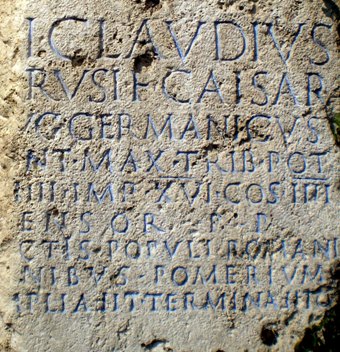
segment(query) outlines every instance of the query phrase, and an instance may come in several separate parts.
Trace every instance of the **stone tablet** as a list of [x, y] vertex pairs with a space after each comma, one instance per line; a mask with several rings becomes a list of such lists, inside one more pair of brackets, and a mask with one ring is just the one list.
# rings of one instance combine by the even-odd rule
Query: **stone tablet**
[[0, 351], [56, 352], [171, 351], [177, 352], [292, 351], [299, 348], [307, 329], [318, 325], [338, 301], [336, 273], [340, 250], [339, 215], [339, 129], [337, 31], [339, 11], [335, 0], [192, 0], [188, 1], [172, 0], [2, 0], [0, 25], [1, 99], [1, 172]]

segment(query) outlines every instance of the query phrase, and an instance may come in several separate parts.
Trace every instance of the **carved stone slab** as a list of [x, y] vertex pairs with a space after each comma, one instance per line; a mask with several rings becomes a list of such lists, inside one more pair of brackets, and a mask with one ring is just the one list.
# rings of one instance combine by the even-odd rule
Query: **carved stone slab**
[[339, 260], [339, 147], [337, 25], [339, 10], [334, 1], [196, 0], [99, 0], [95, 1], [3, 0], [1, 10], [1, 111], [1, 258], [0, 341], [1, 351], [57, 352], [170, 351], [178, 352], [293, 351], [303, 338], [306, 329], [320, 323], [324, 316], [337, 302], [336, 266]]

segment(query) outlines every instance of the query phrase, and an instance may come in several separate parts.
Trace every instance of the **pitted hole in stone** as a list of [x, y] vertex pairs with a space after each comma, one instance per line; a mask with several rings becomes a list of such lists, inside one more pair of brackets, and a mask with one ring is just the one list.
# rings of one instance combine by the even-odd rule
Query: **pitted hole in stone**
[[145, 8], [147, 9], [152, 8], [160, 4], [160, 0], [145, 0]]
[[261, 334], [260, 336], [263, 343], [268, 346], [272, 346], [276, 344], [277, 342], [278, 333], [274, 326], [271, 324], [262, 327]]
[[[160, 339], [155, 339], [150, 342], [146, 343], [144, 343], [140, 346], [142, 347], [146, 350], [144, 351], [152, 351], [156, 349], [158, 347], [164, 347], [164, 346], [167, 342], [166, 340]], [[167, 349], [170, 351], [172, 351], [172, 349]]]
[[38, 57], [43, 58], [45, 58], [47, 54], [48, 53], [44, 50], [40, 50], [38, 53]]
[[86, 59], [87, 55], [81, 55], [81, 49], [77, 49], [74, 53], [74, 55], [71, 60], [72, 64], [72, 67], [77, 67], [82, 65]]
[[151, 66], [153, 61], [155, 58], [155, 54], [151, 51], [150, 50], [140, 55], [135, 58], [134, 63], [134, 71], [140, 74], [143, 69], [145, 66], [145, 68]]

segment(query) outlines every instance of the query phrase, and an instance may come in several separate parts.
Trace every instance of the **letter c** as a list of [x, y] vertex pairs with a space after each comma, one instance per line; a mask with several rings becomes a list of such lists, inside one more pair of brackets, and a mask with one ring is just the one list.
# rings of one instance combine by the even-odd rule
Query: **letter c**
[[190, 78], [191, 76], [191, 71], [187, 70], [175, 70], [167, 73], [165, 77], [163, 79], [162, 88], [163, 94], [164, 94], [166, 98], [170, 99], [176, 102], [184, 104], [192, 102], [191, 101], [191, 99], [180, 99], [178, 98], [174, 95], [170, 93], [169, 92], [167, 86], [167, 82], [170, 77], [171, 76], [175, 74], [184, 74], [189, 76]]
[[231, 183], [226, 186], [224, 190], [224, 198], [228, 201], [234, 204], [239, 204], [240, 202], [240, 200], [238, 199], [231, 199], [227, 194], [229, 188], [234, 187], [240, 187], [240, 182], [235, 182], [237, 183]]

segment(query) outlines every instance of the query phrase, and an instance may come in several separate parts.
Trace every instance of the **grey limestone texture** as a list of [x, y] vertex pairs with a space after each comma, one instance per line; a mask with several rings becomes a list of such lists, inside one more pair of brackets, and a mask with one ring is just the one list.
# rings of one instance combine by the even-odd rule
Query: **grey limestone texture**
[[308, 328], [318, 324], [337, 301], [335, 273], [340, 253], [339, 213], [340, 189], [339, 156], [338, 24], [339, 10], [335, 0], [239, 0], [190, 0], [0, 0], [0, 6], [0, 155], [0, 351], [71, 352], [165, 351], [182, 352], [294, 351]]

